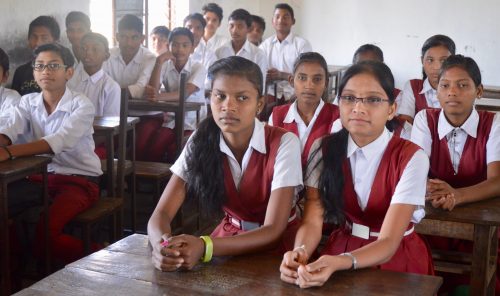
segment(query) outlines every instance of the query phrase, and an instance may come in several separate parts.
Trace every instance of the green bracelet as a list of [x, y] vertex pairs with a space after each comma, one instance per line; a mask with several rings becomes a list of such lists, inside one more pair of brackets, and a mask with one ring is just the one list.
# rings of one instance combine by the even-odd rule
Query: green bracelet
[[200, 260], [205, 263], [211, 261], [213, 253], [213, 244], [212, 240], [210, 236], [200, 236], [200, 237], [204, 242], [205, 247], [205, 251]]

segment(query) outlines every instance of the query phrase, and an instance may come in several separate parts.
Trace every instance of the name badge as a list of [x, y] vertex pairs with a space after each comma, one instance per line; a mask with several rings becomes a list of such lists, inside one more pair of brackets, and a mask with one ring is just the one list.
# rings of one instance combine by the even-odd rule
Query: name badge
[[357, 237], [365, 239], [369, 239], [369, 236], [370, 230], [367, 226], [355, 223], [353, 223], [352, 226], [352, 235]]

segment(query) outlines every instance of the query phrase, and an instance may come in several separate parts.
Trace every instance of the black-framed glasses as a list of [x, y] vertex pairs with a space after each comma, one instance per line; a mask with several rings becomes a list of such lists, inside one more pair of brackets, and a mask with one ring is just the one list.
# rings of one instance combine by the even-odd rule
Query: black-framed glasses
[[345, 95], [343, 96], [339, 96], [339, 104], [342, 104], [348, 106], [353, 106], [360, 102], [364, 105], [368, 107], [376, 107], [380, 105], [384, 102], [389, 102], [389, 100], [374, 96], [371, 96], [363, 98], [356, 97], [352, 95]]
[[43, 64], [39, 63], [34, 63], [33, 65], [32, 63], [32, 68], [36, 71], [41, 72], [47, 69], [52, 72], [56, 71], [62, 68], [64, 69], [68, 67], [67, 66], [62, 64], [56, 63]]

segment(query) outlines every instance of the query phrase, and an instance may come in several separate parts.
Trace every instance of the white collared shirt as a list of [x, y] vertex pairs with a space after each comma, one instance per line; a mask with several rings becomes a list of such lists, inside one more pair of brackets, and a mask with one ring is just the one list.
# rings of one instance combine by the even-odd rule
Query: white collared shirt
[[[302, 187], [302, 178], [301, 157], [299, 140], [293, 133], [287, 132], [282, 136], [275, 161], [273, 178], [271, 186], [271, 191], [283, 187], [295, 187], [297, 193]], [[244, 155], [241, 167], [221, 134], [219, 144], [221, 152], [227, 155], [230, 168], [235, 186], [238, 188], [249, 161], [254, 150], [261, 153], [266, 153], [264, 124], [256, 119], [253, 133], [248, 147]], [[182, 179], [187, 182], [186, 177], [186, 148], [190, 145], [192, 135], [178, 159], [171, 168], [171, 171]]]
[[[323, 100], [321, 99], [319, 104], [315, 111], [314, 115], [308, 125], [306, 125], [299, 113], [297, 107], [297, 101], [292, 103], [283, 121], [285, 123], [292, 123], [294, 120], [296, 123], [299, 136], [299, 139], [301, 143], [301, 151], [303, 151], [306, 143], [317, 118], [319, 114], [323, 108], [325, 104]], [[273, 124], [273, 114], [272, 112], [269, 118], [268, 124], [272, 126]]]
[[[160, 74], [160, 80], [164, 86], [166, 92], [174, 92], [179, 90], [180, 78], [181, 73], [187, 73], [187, 82], [192, 84], [199, 88], [199, 90], [190, 95], [186, 100], [186, 102], [196, 102], [205, 104], [206, 103], [204, 95], [204, 84], [206, 76], [206, 71], [202, 64], [193, 61], [190, 57], [182, 69], [179, 73], [171, 60], [167, 60], [162, 66]], [[196, 129], [196, 111], [186, 112], [185, 121], [185, 129], [192, 130]], [[200, 111], [200, 120], [206, 116], [206, 106], [203, 106]], [[169, 120], [164, 126], [172, 129], [175, 125], [174, 120]]]
[[[458, 172], [458, 168], [464, 147], [468, 135], [476, 139], [479, 120], [479, 113], [474, 109], [462, 126], [458, 127], [453, 127], [446, 118], [442, 109], [438, 119], [438, 135], [440, 140], [446, 137], [450, 154], [450, 158], [452, 162], [455, 172]], [[420, 146], [430, 158], [432, 147], [432, 138], [427, 119], [427, 113], [422, 109], [415, 117], [412, 134], [411, 141]], [[493, 121], [486, 147], [486, 164], [500, 160], [500, 116], [496, 114]]]
[[231, 40], [228, 37], [217, 34], [215, 34], [207, 41], [205, 41], [203, 37], [201, 38], [200, 43], [202, 43], [209, 49], [214, 52], [220, 47], [229, 41]]
[[0, 85], [0, 127], [5, 125], [9, 119], [11, 115], [12, 111], [10, 111], [19, 104], [21, 97], [17, 91], [10, 89], [4, 87]]
[[154, 66], [156, 61], [156, 56], [147, 49], [141, 46], [136, 54], [129, 64], [125, 64], [118, 47], [110, 49], [111, 56], [107, 61], [103, 63], [102, 69], [114, 79], [120, 86], [122, 88], [128, 87], [132, 97], [138, 99], [143, 97], [145, 87], [148, 83]]
[[[406, 140], [410, 140], [411, 136], [412, 129], [412, 125], [408, 122], [406, 121], [405, 120], [400, 134], [399, 137]], [[331, 133], [335, 133], [340, 131], [343, 128], [340, 117], [333, 122], [330, 132]]]
[[67, 87], [65, 92], [52, 114], [48, 115], [44, 103], [42, 93], [33, 93], [23, 96], [14, 114], [11, 122], [6, 126], [0, 128], [0, 134], [6, 135], [15, 144], [19, 134], [35, 140], [45, 140], [49, 145], [54, 155], [51, 162], [48, 166], [48, 171], [65, 175], [75, 174], [91, 176], [98, 176], [102, 174], [100, 160], [94, 152], [95, 146], [92, 134], [93, 134], [94, 106], [85, 95], [73, 92]]
[[[368, 203], [371, 190], [377, 171], [386, 148], [393, 135], [385, 127], [383, 133], [374, 141], [363, 147], [358, 147], [349, 134], [348, 139], [347, 154], [350, 164], [354, 187], [360, 208], [364, 210]], [[422, 150], [418, 150], [413, 156], [407, 164], [397, 185], [391, 200], [391, 204], [406, 204], [415, 205], [416, 209], [413, 214], [412, 218], [412, 222], [417, 223], [426, 215], [424, 210], [427, 176], [429, 169], [429, 161], [425, 154]], [[318, 188], [319, 178], [323, 168], [322, 162], [317, 166], [308, 167], [305, 178], [305, 185], [311, 187]], [[320, 149], [311, 161], [314, 165], [322, 158], [322, 153]], [[318, 139], [312, 146], [310, 155], [316, 151], [321, 143], [321, 139]]]
[[91, 101], [94, 105], [96, 112], [95, 116], [120, 116], [120, 102], [121, 90], [119, 85], [102, 69], [90, 76], [88, 74], [82, 67], [82, 70], [75, 73], [70, 81], [68, 81], [68, 86], [71, 90], [85, 94]]
[[[416, 101], [410, 81], [407, 81], [403, 89], [396, 99], [398, 106], [397, 114], [407, 115], [415, 118]], [[418, 93], [424, 94], [426, 99], [427, 105], [431, 108], [442, 108], [437, 97], [437, 92], [431, 85], [427, 78], [424, 81], [422, 90]]]
[[202, 64], [208, 72], [208, 69], [217, 59], [215, 52], [207, 47], [205, 43], [203, 43], [200, 41], [198, 45], [194, 50], [190, 57], [193, 62], [196, 62]]
[[247, 39], [244, 44], [242, 48], [236, 53], [233, 48], [231, 41], [227, 42], [216, 50], [216, 55], [218, 59], [220, 59], [232, 56], [239, 56], [247, 59], [257, 64], [260, 68], [264, 79], [268, 69], [268, 65], [267, 61], [266, 56], [263, 50], [253, 44]]

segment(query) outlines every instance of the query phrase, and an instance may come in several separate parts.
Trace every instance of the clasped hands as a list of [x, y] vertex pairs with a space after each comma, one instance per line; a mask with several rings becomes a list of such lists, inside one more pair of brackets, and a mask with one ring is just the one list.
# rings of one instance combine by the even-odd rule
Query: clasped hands
[[191, 270], [200, 260], [205, 250], [204, 241], [200, 238], [195, 236], [182, 234], [177, 236], [169, 236], [168, 234], [164, 234], [159, 242], [153, 245], [152, 258], [153, 265], [158, 269], [162, 271], [174, 271], [178, 269], [184, 269]]

